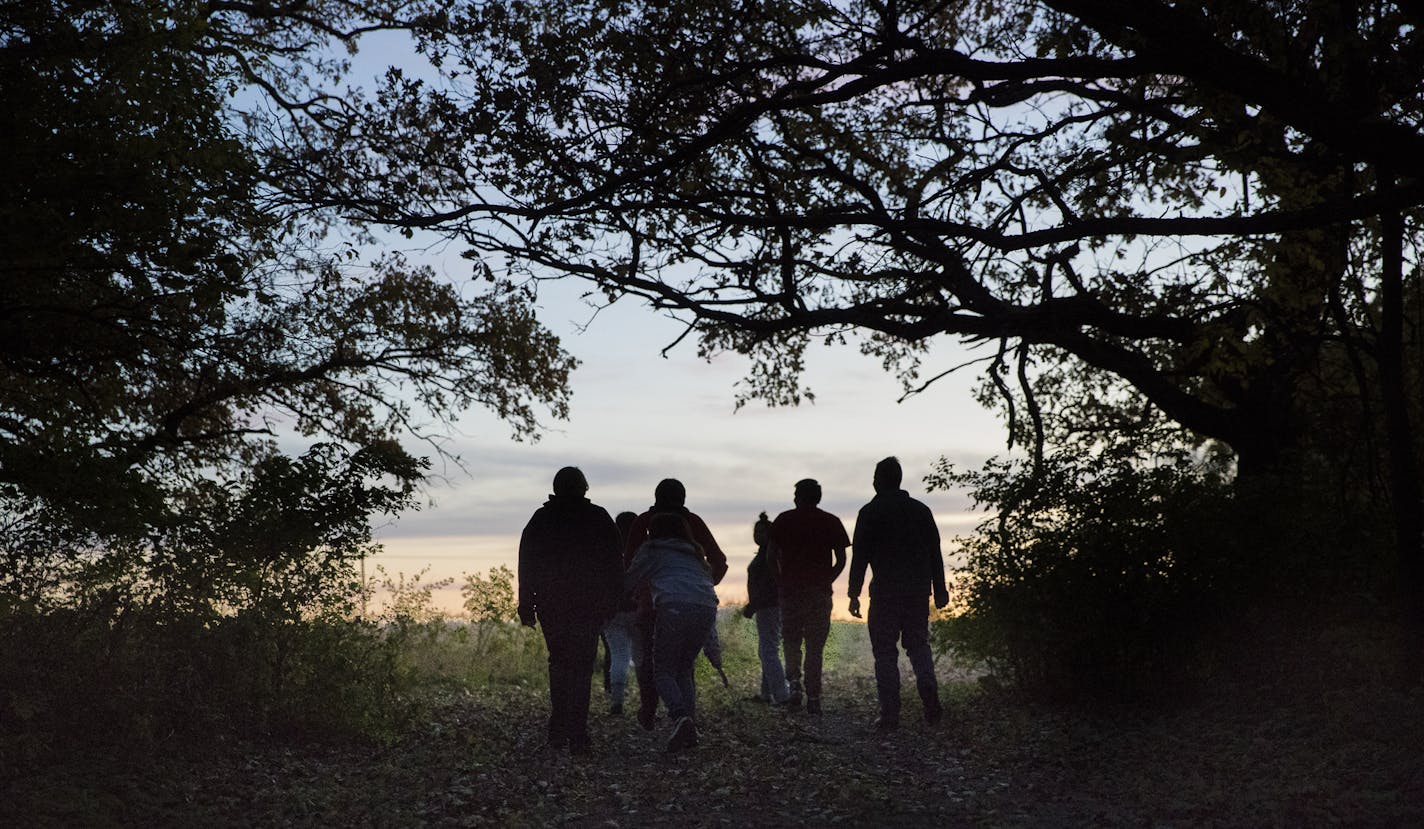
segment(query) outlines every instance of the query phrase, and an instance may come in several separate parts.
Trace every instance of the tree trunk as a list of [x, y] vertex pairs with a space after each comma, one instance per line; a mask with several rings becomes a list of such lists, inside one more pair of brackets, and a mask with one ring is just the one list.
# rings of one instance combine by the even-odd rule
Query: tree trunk
[[[1417, 676], [1424, 663], [1424, 563], [1424, 502], [1410, 421], [1404, 371], [1403, 319], [1403, 218], [1397, 210], [1381, 214], [1381, 324], [1378, 354], [1382, 400], [1385, 411], [1394, 527], [1399, 556], [1403, 607], [1409, 628], [1408, 669]], [[1382, 174], [1381, 188], [1391, 186], [1386, 174]]]

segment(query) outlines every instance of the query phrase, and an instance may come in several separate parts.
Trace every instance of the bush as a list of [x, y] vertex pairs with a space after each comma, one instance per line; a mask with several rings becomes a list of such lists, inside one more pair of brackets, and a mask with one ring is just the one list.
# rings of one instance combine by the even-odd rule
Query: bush
[[1221, 468], [1182, 455], [1145, 466], [1126, 454], [1091, 457], [1063, 453], [1047, 458], [1037, 477], [1026, 462], [992, 461], [979, 472], [960, 473], [942, 464], [931, 485], [968, 487], [977, 504], [998, 506], [998, 512], [960, 542], [965, 559], [954, 580], [954, 612], [935, 622], [935, 646], [987, 664], [999, 677], [1026, 691], [1046, 696], [1096, 700], [1141, 698], [1173, 689], [1201, 668], [1206, 629], [1223, 619], [1257, 580], [1256, 555], [1243, 555], [1231, 487]]
[[405, 705], [396, 649], [372, 623], [336, 618], [275, 621], [250, 612], [196, 625], [139, 612], [114, 615], [63, 609], [45, 613], [11, 612], [0, 619], [0, 736], [16, 750], [9, 757], [20, 762], [96, 746], [114, 746], [130, 752], [217, 734], [393, 733], [410, 713]]
[[385, 640], [395, 649], [403, 681], [414, 688], [439, 689], [479, 687], [493, 682], [524, 683], [540, 681], [548, 660], [541, 633], [524, 627], [516, 621], [513, 571], [500, 565], [485, 574], [463, 574], [464, 618], [449, 618], [434, 605], [432, 591], [452, 585], [453, 578], [424, 583], [425, 570], [407, 578], [404, 573], [392, 577], [378, 566], [377, 577], [367, 591], [383, 593], [384, 603], [376, 618]]

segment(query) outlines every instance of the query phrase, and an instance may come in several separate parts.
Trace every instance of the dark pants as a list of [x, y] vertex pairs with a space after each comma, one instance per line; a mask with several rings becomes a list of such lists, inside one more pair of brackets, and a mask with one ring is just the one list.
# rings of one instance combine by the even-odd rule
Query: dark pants
[[642, 649], [641, 658], [636, 661], [636, 678], [640, 696], [639, 705], [640, 711], [646, 716], [650, 717], [657, 711], [658, 695], [655, 673], [654, 637], [656, 625], [656, 611], [650, 607], [639, 607], [635, 623], [639, 639], [634, 646]]
[[555, 614], [547, 614], [540, 612], [539, 621], [548, 651], [548, 666], [551, 710], [547, 733], [551, 743], [587, 744], [589, 738], [587, 726], [590, 704], [591, 684], [596, 662], [601, 620], [595, 616]]
[[792, 693], [796, 694], [802, 691], [803, 665], [802, 650], [803, 642], [805, 647], [804, 668], [804, 688], [807, 698], [820, 700], [822, 692], [823, 651], [829, 634], [832, 597], [828, 590], [785, 591], [781, 597], [783, 643], [786, 665], [786, 676]]
[[871, 596], [868, 615], [868, 632], [873, 654], [877, 694], [882, 715], [892, 718], [898, 718], [900, 707], [900, 676], [898, 663], [897, 642], [903, 647], [915, 675], [918, 694], [929, 712], [939, 706], [937, 683], [929, 640], [928, 621], [928, 596]]
[[658, 691], [672, 720], [695, 716], [696, 695], [694, 677], [696, 659], [708, 637], [708, 632], [716, 623], [716, 607], [676, 602], [665, 604], [658, 608], [654, 645], [655, 678]]

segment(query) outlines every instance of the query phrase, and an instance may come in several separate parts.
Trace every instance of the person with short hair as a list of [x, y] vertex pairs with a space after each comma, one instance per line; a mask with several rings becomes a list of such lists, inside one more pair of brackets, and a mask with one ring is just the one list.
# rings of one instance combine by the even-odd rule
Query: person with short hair
[[674, 724], [666, 745], [667, 751], [678, 751], [696, 745], [698, 738], [694, 665], [715, 623], [719, 600], [714, 588], [711, 570], [685, 519], [677, 513], [657, 513], [648, 521], [648, 540], [640, 546], [627, 571], [626, 586], [630, 589], [647, 587], [657, 612], [653, 640], [653, 668], [656, 688]]
[[803, 479], [794, 486], [794, 508], [778, 515], [772, 525], [772, 537], [778, 573], [787, 679], [791, 690], [788, 706], [795, 709], [801, 705], [803, 668], [802, 647], [804, 643], [804, 688], [806, 713], [821, 715], [823, 651], [829, 634], [833, 592], [832, 584], [845, 567], [850, 540], [840, 518], [817, 507], [822, 497], [821, 486], [813, 479]]
[[868, 631], [871, 643], [880, 714], [876, 724], [882, 731], [898, 728], [900, 709], [900, 680], [896, 642], [903, 647], [913, 670], [926, 721], [932, 725], [941, 721], [943, 713], [929, 640], [928, 601], [932, 592], [935, 608], [946, 607], [948, 599], [938, 528], [931, 510], [901, 488], [902, 470], [898, 459], [889, 456], [877, 464], [872, 481], [876, 496], [859, 511], [854, 534], [854, 554], [850, 567], [848, 591], [851, 615], [860, 618], [860, 594], [867, 568], [872, 569]]
[[561, 468], [553, 479], [553, 493], [531, 518], [521, 536], [518, 553], [518, 617], [524, 626], [540, 626], [547, 646], [550, 699], [548, 746], [555, 748], [567, 746], [573, 753], [587, 753], [591, 744], [587, 724], [599, 633], [604, 624], [615, 612], [624, 588], [618, 529], [606, 510], [587, 499], [588, 482], [578, 467]]

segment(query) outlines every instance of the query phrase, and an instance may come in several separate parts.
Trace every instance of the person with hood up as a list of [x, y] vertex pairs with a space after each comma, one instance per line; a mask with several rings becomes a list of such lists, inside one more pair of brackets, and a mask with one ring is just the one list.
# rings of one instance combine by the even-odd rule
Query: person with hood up
[[693, 539], [691, 530], [683, 517], [675, 513], [657, 513], [648, 522], [648, 540], [640, 546], [627, 571], [625, 586], [631, 590], [647, 588], [656, 612], [653, 639], [654, 683], [674, 725], [666, 745], [668, 751], [677, 751], [696, 745], [698, 736], [695, 718], [696, 694], [693, 668], [715, 622], [719, 602], [704, 552]]
[[[655, 489], [655, 504], [635, 519], [625, 538], [624, 565], [629, 567], [635, 554], [649, 537], [649, 529], [652, 518], [659, 513], [671, 513], [681, 516], [690, 530], [690, 539], [700, 548], [709, 568], [714, 585], [720, 583], [728, 568], [726, 556], [703, 520], [685, 506], [686, 489], [680, 481], [668, 478], [659, 482]], [[649, 590], [643, 589], [634, 593], [638, 610], [637, 628], [642, 646], [642, 657], [635, 665], [640, 701], [637, 720], [645, 730], [652, 730], [655, 724], [658, 696], [654, 675], [653, 632], [656, 625], [656, 612]]]
[[567, 746], [573, 754], [587, 753], [591, 743], [587, 725], [600, 630], [615, 612], [623, 592], [619, 532], [607, 511], [587, 499], [588, 482], [578, 467], [564, 467], [554, 475], [552, 496], [533, 515], [521, 535], [518, 554], [518, 616], [524, 626], [540, 625], [547, 647], [551, 714], [548, 723], [548, 746], [555, 748]]

